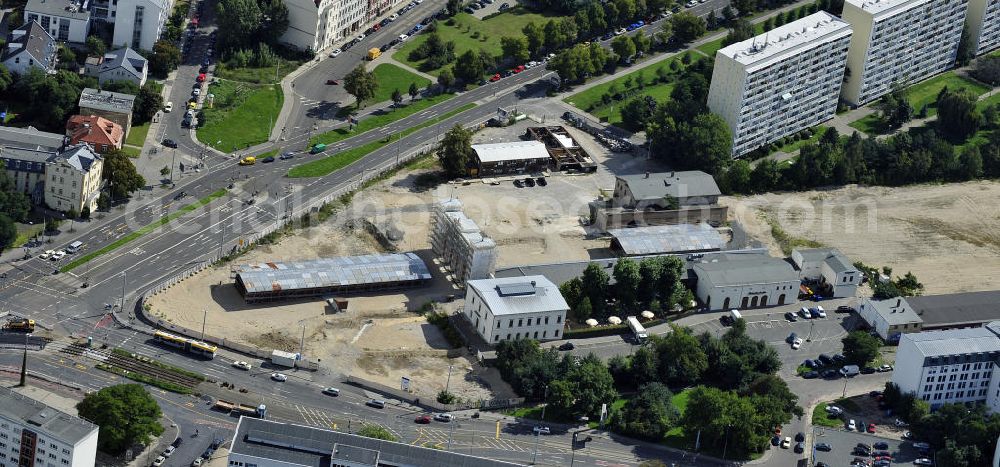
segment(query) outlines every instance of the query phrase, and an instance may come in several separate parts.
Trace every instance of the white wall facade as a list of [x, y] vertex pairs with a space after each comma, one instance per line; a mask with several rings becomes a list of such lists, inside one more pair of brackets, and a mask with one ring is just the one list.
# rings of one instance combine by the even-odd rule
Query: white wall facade
[[[903, 393], [913, 392], [916, 397], [929, 403], [932, 409], [948, 403], [986, 402], [991, 391], [991, 386], [995, 387], [1000, 378], [996, 378], [995, 364], [989, 361], [942, 365], [925, 365], [923, 355], [912, 346], [912, 341], [904, 339], [897, 354], [892, 381], [899, 386]], [[906, 351], [907, 343], [910, 343], [910, 350]]]
[[1000, 47], [1000, 0], [969, 0], [969, 8], [966, 22], [976, 46], [976, 55], [982, 55]]
[[777, 28], [755, 38], [725, 47], [717, 52], [708, 100], [709, 108], [724, 119], [732, 132], [733, 140], [732, 154], [737, 157], [784, 137], [816, 125], [833, 117], [837, 108], [852, 30], [848, 24], [824, 12], [820, 12]]
[[561, 339], [567, 309], [542, 312], [510, 314], [496, 316], [473, 287], [467, 287], [464, 309], [466, 317], [484, 340], [491, 344], [495, 344], [501, 341], [529, 338], [541, 341]]
[[712, 283], [708, 277], [699, 276], [696, 288], [696, 296], [712, 310], [721, 310], [763, 307], [794, 303], [797, 301], [799, 285], [799, 281], [767, 282], [737, 286], [718, 286]]
[[833, 297], [854, 297], [861, 280], [861, 273], [855, 270], [843, 271], [834, 271], [828, 262], [824, 261], [820, 267], [822, 276], [824, 281], [833, 287]]
[[853, 26], [853, 34], [847, 60], [849, 75], [842, 91], [842, 99], [853, 105], [864, 105], [891, 91], [894, 84], [904, 85], [917, 82], [954, 66], [969, 0], [845, 0], [842, 18]]
[[66, 163], [55, 163], [46, 165], [45, 204], [50, 208], [61, 211], [68, 211], [72, 209], [79, 212], [87, 205], [93, 213], [97, 208], [96, 203], [97, 193], [100, 188], [103, 161], [96, 158], [87, 172], [82, 172]]
[[58, 41], [69, 42], [83, 43], [88, 35], [90, 23], [89, 19], [81, 19], [57, 16], [29, 10], [26, 9], [24, 13], [25, 22], [34, 20], [44, 27], [50, 35]]
[[283, 0], [289, 12], [289, 27], [281, 38], [282, 42], [303, 50], [308, 48], [318, 52], [333, 46], [339, 42], [354, 36], [355, 32], [364, 29], [367, 6], [367, 2], [358, 0], [321, 0], [318, 6], [314, 0]]
[[19, 465], [19, 452], [22, 445], [22, 437], [34, 433], [35, 438], [34, 465], [40, 467], [91, 467], [95, 466], [97, 446], [98, 430], [93, 431], [75, 445], [70, 444], [50, 435], [38, 427], [24, 424], [17, 420], [12, 420], [5, 417], [0, 417], [0, 465], [15, 466]]
[[114, 10], [116, 13], [114, 19], [114, 33], [112, 43], [112, 49], [128, 45], [134, 49], [152, 50], [154, 44], [159, 39], [170, 13], [173, 2], [169, 0], [119, 0]]

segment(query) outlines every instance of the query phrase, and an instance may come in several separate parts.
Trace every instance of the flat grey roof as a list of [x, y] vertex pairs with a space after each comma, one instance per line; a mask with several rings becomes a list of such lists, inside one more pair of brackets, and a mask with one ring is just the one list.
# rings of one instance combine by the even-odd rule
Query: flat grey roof
[[6, 387], [0, 387], [0, 416], [24, 425], [35, 427], [46, 434], [57, 438], [61, 441], [71, 445], [75, 445], [99, 429], [99, 427], [89, 422], [51, 407], [43, 403], [17, 393]]
[[666, 194], [677, 198], [719, 196], [721, 192], [712, 176], [702, 171], [680, 171], [678, 172], [669, 172], [618, 176], [619, 179], [626, 183], [636, 200], [661, 200]]
[[864, 301], [861, 306], [863, 308], [870, 307], [890, 325], [917, 323], [922, 321], [921, 317], [915, 312], [908, 302], [909, 298], [904, 298], [900, 297], [898, 298], [883, 300], [875, 300], [869, 299]]
[[378, 467], [379, 451], [367, 449], [345, 444], [335, 444], [333, 451], [332, 458], [339, 461], [346, 461], [356, 465], [362, 465]]
[[534, 140], [528, 141], [520, 141], [486, 144], [475, 144], [471, 146], [480, 161], [484, 163], [531, 159], [548, 159], [550, 156], [546, 148], [544, 143]]
[[1000, 320], [1000, 291], [983, 291], [951, 294], [907, 297], [906, 300], [923, 321], [925, 327], [932, 327], [971, 323], [983, 323], [995, 320]]
[[81, 4], [71, 0], [28, 0], [25, 8], [25, 12], [33, 12], [47, 15], [86, 21], [90, 20], [90, 11], [82, 7]]
[[937, 331], [925, 331], [917, 333], [906, 333], [901, 336], [900, 346], [904, 345], [906, 340], [911, 340], [921, 354], [925, 357], [956, 355], [995, 352], [1000, 352], [1000, 337], [988, 327], [981, 327], [977, 328], [968, 328]]
[[569, 310], [569, 306], [561, 295], [557, 286], [543, 275], [474, 280], [467, 281], [467, 286], [477, 291], [480, 296], [495, 316]]
[[378, 452], [379, 465], [393, 466], [446, 467], [507, 467], [521, 465], [512, 463], [406, 444], [381, 440], [330, 430], [245, 417], [240, 417], [230, 453], [280, 461], [295, 466], [330, 467], [335, 445], [343, 450], [348, 446], [352, 447], [354, 453], [359, 453], [358, 449]]
[[293, 262], [270, 262], [241, 265], [236, 268], [237, 280], [242, 281], [247, 293], [275, 292], [283, 290], [305, 289], [407, 281], [417, 281], [430, 279], [431, 275], [423, 260], [413, 253], [383, 255], [379, 254], [345, 257], [325, 258], [307, 261]]
[[800, 281], [798, 275], [792, 266], [783, 259], [771, 257], [767, 255], [722, 254], [710, 259], [706, 256], [703, 260], [694, 264], [692, 268], [699, 280], [703, 277], [710, 277], [712, 283], [716, 286], [730, 286], [776, 282]]
[[135, 98], [135, 96], [127, 94], [101, 90], [90, 88], [85, 88], [81, 93], [79, 104], [80, 107], [91, 108], [110, 112], [114, 112], [126, 114], [131, 114]]
[[609, 229], [608, 233], [614, 237], [613, 244], [618, 246], [626, 255], [645, 255], [662, 253], [685, 252], [719, 250], [726, 244], [718, 232], [706, 223], [700, 224], [686, 224], [651, 226], [619, 229]]
[[10, 146], [29, 149], [36, 149], [56, 151], [62, 147], [65, 138], [63, 134], [44, 132], [32, 127], [21, 128], [13, 127], [0, 126], [0, 146]]

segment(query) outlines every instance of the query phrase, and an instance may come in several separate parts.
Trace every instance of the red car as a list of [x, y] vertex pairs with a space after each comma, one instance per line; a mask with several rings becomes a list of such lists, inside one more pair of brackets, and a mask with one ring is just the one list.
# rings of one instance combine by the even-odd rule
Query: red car
[[525, 70], [525, 67], [522, 65], [520, 65], [512, 69], [512, 72], [516, 74], [517, 73], [519, 73]]
[[418, 424], [430, 424], [431, 422], [431, 417], [427, 415], [423, 415], [416, 417], [414, 421]]
[[494, 74], [490, 79], [491, 82], [495, 82], [500, 80], [501, 79], [501, 75], [498, 73], [496, 74]]
[[202, 73], [197, 76], [197, 82], [204, 82], [206, 79], [206, 74]]
[[381, 25], [377, 23], [372, 26], [372, 28], [375, 32], [376, 31], [380, 30], [381, 26]]
[[867, 432], [870, 433], [875, 433], [876, 431], [876, 427], [874, 423], [870, 423], [867, 427]]
[[338, 80], [334, 79], [330, 79], [326, 81], [327, 86], [328, 85], [338, 85], [340, 84]]

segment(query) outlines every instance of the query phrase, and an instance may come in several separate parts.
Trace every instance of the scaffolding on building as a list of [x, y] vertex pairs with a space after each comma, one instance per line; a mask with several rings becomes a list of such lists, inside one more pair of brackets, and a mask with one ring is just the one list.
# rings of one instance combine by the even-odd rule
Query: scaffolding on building
[[461, 283], [469, 280], [490, 278], [495, 270], [497, 258], [496, 243], [482, 232], [474, 221], [466, 216], [462, 209], [462, 203], [456, 199], [447, 199], [435, 204], [433, 212], [430, 240], [434, 253], [452, 273], [455, 281]]

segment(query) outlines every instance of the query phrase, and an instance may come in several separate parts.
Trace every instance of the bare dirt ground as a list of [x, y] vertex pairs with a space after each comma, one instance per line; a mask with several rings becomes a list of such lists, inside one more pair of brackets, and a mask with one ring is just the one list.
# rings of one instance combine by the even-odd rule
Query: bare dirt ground
[[928, 185], [895, 188], [850, 186], [834, 190], [770, 194], [744, 198], [724, 198], [721, 202], [730, 206], [730, 214], [743, 225], [751, 237], [763, 241], [775, 255], [781, 255], [781, 249], [771, 234], [768, 217], [775, 219], [789, 235], [838, 248], [853, 260], [874, 266], [888, 265], [899, 275], [911, 270], [925, 286], [924, 294], [935, 294], [996, 289], [1000, 284], [1000, 210], [996, 202], [1000, 197], [1000, 183], [989, 181], [956, 184]]

